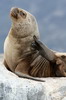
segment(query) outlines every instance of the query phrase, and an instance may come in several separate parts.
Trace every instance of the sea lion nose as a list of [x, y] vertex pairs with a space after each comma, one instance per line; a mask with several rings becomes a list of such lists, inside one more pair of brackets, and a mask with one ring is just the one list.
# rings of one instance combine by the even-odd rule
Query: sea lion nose
[[17, 8], [12, 8], [10, 14], [12, 17], [17, 19], [18, 17], [19, 9]]
[[19, 9], [14, 7], [12, 9], [11, 7], [11, 12], [19, 13]]

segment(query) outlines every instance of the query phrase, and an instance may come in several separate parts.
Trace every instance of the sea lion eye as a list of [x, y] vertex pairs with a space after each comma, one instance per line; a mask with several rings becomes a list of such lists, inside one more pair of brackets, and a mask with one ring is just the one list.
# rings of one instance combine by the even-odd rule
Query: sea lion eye
[[26, 14], [24, 12], [20, 11], [20, 15], [24, 18], [26, 18]]

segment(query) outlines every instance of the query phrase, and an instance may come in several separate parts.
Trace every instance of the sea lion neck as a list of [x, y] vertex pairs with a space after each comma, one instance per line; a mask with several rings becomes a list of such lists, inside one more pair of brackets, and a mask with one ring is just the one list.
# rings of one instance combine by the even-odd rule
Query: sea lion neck
[[9, 32], [9, 36], [12, 36], [14, 38], [19, 39], [28, 37], [30, 35], [23, 35], [23, 36], [18, 34], [19, 32], [13, 28], [11, 28]]

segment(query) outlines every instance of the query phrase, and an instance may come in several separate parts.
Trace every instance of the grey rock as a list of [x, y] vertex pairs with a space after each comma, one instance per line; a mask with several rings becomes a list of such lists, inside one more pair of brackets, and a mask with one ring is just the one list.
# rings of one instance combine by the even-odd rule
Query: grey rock
[[0, 100], [66, 100], [66, 78], [62, 77], [63, 78], [44, 78], [42, 79], [46, 81], [45, 82], [41, 82], [35, 81], [29, 79], [19, 78], [18, 76], [11, 72], [7, 70], [3, 64], [3, 55], [0, 55]]

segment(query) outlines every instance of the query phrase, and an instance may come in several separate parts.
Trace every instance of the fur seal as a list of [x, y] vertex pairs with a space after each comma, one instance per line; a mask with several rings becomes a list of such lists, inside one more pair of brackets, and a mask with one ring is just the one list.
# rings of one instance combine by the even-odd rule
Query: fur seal
[[[12, 8], [10, 12], [11, 19], [12, 21], [12, 25], [8, 34], [5, 41], [4, 46], [4, 63], [7, 68], [19, 76], [22, 77], [31, 79], [41, 81], [41, 79], [38, 79], [33, 77], [29, 75], [29, 70], [31, 60], [32, 61], [34, 54], [34, 50], [32, 50], [30, 46], [33, 41], [34, 41], [33, 36], [35, 35], [38, 39], [39, 37], [39, 33], [38, 26], [36, 20], [34, 16], [28, 12], [20, 8]], [[28, 56], [27, 57], [24, 55], [28, 54]]]
[[[7, 37], [4, 44], [4, 63], [7, 68], [11, 71], [18, 75], [18, 76], [30, 79], [39, 81], [43, 82], [44, 80], [37, 78], [34, 77], [47, 77], [62, 76], [66, 76], [66, 62], [65, 64], [66, 60], [66, 53], [59, 53], [49, 49], [43, 44], [39, 41], [38, 42], [39, 36], [38, 26], [35, 18], [35, 17], [28, 12], [22, 9], [18, 8], [12, 8], [10, 12], [11, 19], [12, 21], [12, 25]], [[32, 49], [31, 43], [34, 43], [35, 41], [35, 45], [36, 47]], [[37, 38], [38, 39], [33, 38], [34, 34]]]

